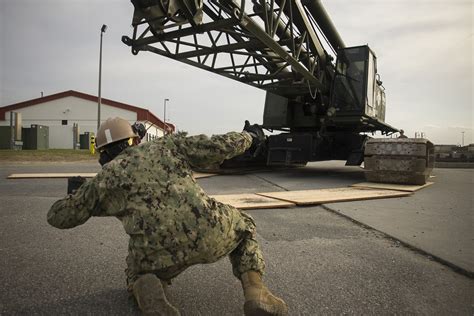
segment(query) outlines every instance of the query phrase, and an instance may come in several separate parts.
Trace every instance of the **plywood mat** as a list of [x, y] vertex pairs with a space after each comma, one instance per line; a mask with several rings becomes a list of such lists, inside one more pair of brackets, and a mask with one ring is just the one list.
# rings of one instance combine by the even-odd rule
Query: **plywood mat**
[[236, 208], [244, 210], [247, 209], [255, 209], [272, 208], [291, 207], [296, 205], [290, 202], [280, 200], [258, 195], [250, 193], [251, 194], [241, 194], [219, 195], [211, 195], [211, 197], [222, 203], [231, 205]]
[[22, 173], [20, 174], [12, 174], [7, 177], [9, 179], [23, 179], [44, 178], [67, 178], [76, 176], [80, 176], [86, 178], [90, 178], [94, 177], [97, 173]]
[[196, 179], [210, 177], [217, 175], [218, 174], [212, 173], [207, 173], [197, 172], [193, 172], [193, 177]]
[[384, 183], [366, 182], [361, 182], [363, 183], [359, 183], [351, 185], [353, 187], [368, 188], [381, 189], [396, 190], [401, 191], [414, 192], [424, 188], [433, 184], [433, 182], [427, 182], [426, 184], [422, 185], [415, 185], [393, 184]]
[[[55, 178], [68, 178], [72, 177], [79, 176], [86, 178], [90, 178], [95, 177], [97, 173], [20, 173], [18, 174], [12, 174], [7, 177], [9, 179], [32, 179]], [[208, 173], [204, 173], [195, 172], [193, 175], [195, 179], [203, 178], [208, 177], [214, 176], [217, 174]]]
[[311, 205], [328, 203], [363, 200], [407, 196], [411, 194], [411, 192], [404, 192], [392, 190], [376, 189], [366, 189], [351, 187], [346, 187], [342, 188], [320, 189], [313, 190], [291, 191], [272, 192], [264, 193], [256, 193], [260, 195], [294, 203], [298, 205]]

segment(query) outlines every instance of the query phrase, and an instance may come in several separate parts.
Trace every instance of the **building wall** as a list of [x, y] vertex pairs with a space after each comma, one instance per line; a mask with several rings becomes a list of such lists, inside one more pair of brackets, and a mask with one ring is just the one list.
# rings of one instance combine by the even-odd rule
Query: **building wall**
[[143, 141], [148, 141], [154, 139], [154, 138], [163, 136], [163, 130], [160, 129], [155, 126], [157, 125], [152, 124], [149, 122], [141, 122], [144, 123], [146, 128], [147, 128], [147, 134], [144, 138]]
[[[97, 103], [71, 96], [64, 98], [22, 108], [14, 111], [22, 113], [23, 125], [35, 124], [52, 126], [61, 125], [61, 120], [68, 120], [68, 125], [72, 126], [74, 122], [80, 125], [97, 126]], [[119, 116], [132, 122], [136, 122], [137, 116], [135, 112], [122, 109], [102, 104], [101, 109], [101, 121], [103, 122], [109, 117]], [[9, 125], [9, 111], [7, 113], [2, 125]], [[92, 132], [96, 132], [95, 127]]]
[[[22, 114], [22, 127], [29, 127], [33, 124], [49, 126], [49, 148], [73, 149], [73, 126], [76, 122], [79, 126], [79, 133], [90, 132], [96, 134], [97, 124], [97, 103], [79, 98], [71, 96], [14, 110]], [[102, 104], [101, 107], [101, 123], [110, 117], [120, 117], [127, 120], [132, 124], [137, 121], [137, 114], [136, 112]], [[148, 122], [143, 122], [149, 130], [147, 135], [144, 140], [148, 138], [162, 136], [163, 134], [162, 130]], [[4, 121], [0, 121], [0, 125], [10, 125], [10, 113], [6, 112]]]
[[448, 153], [452, 151], [454, 147], [455, 149], [456, 147], [456, 145], [435, 145], [434, 147], [435, 153]]

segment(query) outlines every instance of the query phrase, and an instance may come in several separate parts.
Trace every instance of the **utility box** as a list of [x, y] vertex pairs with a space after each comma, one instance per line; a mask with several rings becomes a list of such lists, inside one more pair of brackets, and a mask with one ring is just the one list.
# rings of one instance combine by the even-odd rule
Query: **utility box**
[[94, 133], [90, 132], [84, 132], [84, 133], [80, 135], [80, 149], [90, 149], [91, 144], [91, 140], [94, 136]]
[[23, 136], [23, 149], [33, 150], [42, 149], [49, 149], [49, 127], [47, 126], [32, 124], [30, 128], [22, 128]]
[[0, 149], [12, 149], [21, 150], [23, 146], [22, 133], [21, 122], [22, 124], [21, 113], [14, 112], [10, 112], [10, 126], [0, 126]]
[[0, 126], [0, 149], [10, 149], [11, 147], [11, 127], [9, 126]]

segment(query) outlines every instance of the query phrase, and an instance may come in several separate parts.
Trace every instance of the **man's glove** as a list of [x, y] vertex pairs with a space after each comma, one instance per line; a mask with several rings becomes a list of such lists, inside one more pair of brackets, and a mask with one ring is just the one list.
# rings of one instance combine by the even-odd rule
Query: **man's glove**
[[266, 138], [262, 128], [257, 124], [253, 124], [252, 126], [248, 120], [246, 120], [245, 123], [243, 130], [250, 134], [252, 137], [252, 144], [249, 151], [251, 152], [254, 157], [258, 156], [265, 146]]
[[85, 178], [80, 176], [75, 176], [77, 177], [72, 177], [68, 178], [68, 182], [67, 193], [70, 194], [74, 194], [76, 191], [86, 180]]
[[146, 134], [147, 131], [145, 125], [139, 122], [135, 122], [132, 126], [132, 128], [133, 132], [137, 134], [140, 138], [141, 139], [143, 139]]

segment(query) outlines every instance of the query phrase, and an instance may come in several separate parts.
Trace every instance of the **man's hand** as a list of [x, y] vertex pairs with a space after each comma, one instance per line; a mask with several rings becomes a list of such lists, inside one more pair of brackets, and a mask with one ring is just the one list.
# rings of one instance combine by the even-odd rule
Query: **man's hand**
[[245, 123], [243, 130], [250, 134], [252, 137], [252, 144], [250, 148], [250, 151], [254, 157], [258, 156], [263, 149], [264, 149], [266, 141], [266, 138], [262, 128], [257, 124], [253, 124], [252, 126], [248, 120], [246, 120]]
[[68, 182], [67, 193], [70, 194], [74, 194], [76, 191], [86, 180], [85, 178], [80, 176], [75, 176], [77, 177], [72, 177], [68, 178]]

